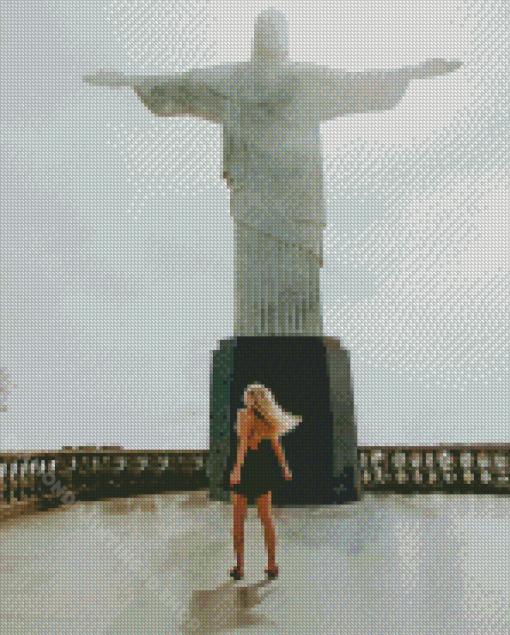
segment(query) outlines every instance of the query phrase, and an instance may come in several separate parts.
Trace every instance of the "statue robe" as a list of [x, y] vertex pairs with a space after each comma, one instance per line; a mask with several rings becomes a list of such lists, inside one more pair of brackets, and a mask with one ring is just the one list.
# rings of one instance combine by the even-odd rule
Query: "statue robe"
[[231, 65], [212, 66], [169, 76], [142, 77], [135, 82], [138, 94], [149, 110], [159, 116], [191, 115], [221, 124], [223, 128], [223, 172], [231, 189], [231, 213], [236, 224], [237, 251], [236, 270], [238, 277], [236, 308], [236, 334], [287, 334], [294, 333], [322, 335], [322, 320], [318, 289], [319, 281], [318, 269], [323, 264], [323, 230], [326, 224], [320, 130], [320, 122], [347, 115], [392, 109], [400, 102], [410, 81], [409, 69], [356, 72], [347, 72], [313, 64], [288, 62], [262, 66], [250, 62]]

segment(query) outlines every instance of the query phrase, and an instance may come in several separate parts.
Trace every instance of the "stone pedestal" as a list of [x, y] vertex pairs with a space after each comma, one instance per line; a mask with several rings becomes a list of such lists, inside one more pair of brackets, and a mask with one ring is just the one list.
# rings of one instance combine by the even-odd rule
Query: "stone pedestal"
[[292, 480], [284, 483], [279, 491], [272, 492], [273, 505], [289, 506], [347, 503], [362, 499], [357, 457], [357, 438], [349, 357], [348, 353], [336, 338], [316, 336], [241, 336], [220, 341], [219, 350], [213, 350], [210, 391], [210, 448], [208, 472], [211, 500], [231, 501], [231, 493], [220, 486], [223, 472], [227, 467], [229, 456], [236, 457], [237, 443], [235, 427], [238, 409], [245, 407], [243, 395], [248, 384], [261, 383], [270, 388], [278, 403], [289, 412], [303, 417], [302, 423], [281, 438], [285, 457], [293, 476]]

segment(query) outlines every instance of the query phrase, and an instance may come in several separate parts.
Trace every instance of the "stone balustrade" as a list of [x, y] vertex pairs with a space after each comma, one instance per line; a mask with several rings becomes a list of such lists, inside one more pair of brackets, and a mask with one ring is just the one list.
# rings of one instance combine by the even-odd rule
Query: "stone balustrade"
[[[124, 496], [162, 491], [187, 491], [208, 488], [208, 450], [134, 450], [79, 447], [54, 451], [0, 453], [0, 503], [3, 511], [13, 505], [26, 502], [40, 509], [81, 500], [91, 500], [112, 496]], [[510, 444], [485, 444], [480, 445], [406, 446], [358, 447], [358, 458], [361, 489], [368, 491], [389, 491], [407, 493], [441, 491], [455, 493], [510, 493]]]

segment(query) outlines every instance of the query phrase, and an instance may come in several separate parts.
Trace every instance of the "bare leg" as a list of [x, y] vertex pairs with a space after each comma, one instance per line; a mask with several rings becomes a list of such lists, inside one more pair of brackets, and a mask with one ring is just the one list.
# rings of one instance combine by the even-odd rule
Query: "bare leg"
[[244, 496], [233, 492], [234, 500], [234, 549], [236, 553], [237, 561], [237, 565], [241, 570], [244, 566], [244, 525], [247, 512], [247, 500]]
[[267, 494], [260, 496], [257, 500], [258, 515], [263, 527], [265, 544], [268, 555], [268, 566], [273, 569], [275, 565], [275, 550], [276, 542], [274, 524], [271, 514], [271, 490]]
[[273, 520], [269, 519], [263, 523], [264, 531], [264, 536], [265, 544], [268, 555], [268, 567], [273, 569], [275, 566], [275, 532]]

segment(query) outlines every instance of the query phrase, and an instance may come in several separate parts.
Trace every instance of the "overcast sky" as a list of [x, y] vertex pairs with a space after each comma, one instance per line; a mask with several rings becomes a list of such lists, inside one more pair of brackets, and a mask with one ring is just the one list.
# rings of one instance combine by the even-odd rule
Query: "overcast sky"
[[350, 351], [359, 445], [510, 442], [509, 314], [510, 242], [508, 67], [510, 4], [492, 0], [283, 2], [136, 0], [131, 1], [17, 0], [0, 4], [0, 111], [1, 303], [0, 362], [15, 384], [0, 415], [0, 449], [56, 449], [64, 445], [119, 445], [134, 449], [209, 448], [209, 377], [211, 350], [233, 334], [233, 227], [226, 184], [221, 178], [221, 127], [191, 118], [164, 119], [152, 116], [132, 91], [87, 86], [81, 76], [108, 67], [129, 74], [168, 74], [203, 66], [248, 60], [256, 14], [271, 5], [284, 11], [290, 24], [291, 58], [356, 71], [418, 64], [432, 57], [463, 60], [463, 69], [443, 77], [412, 83], [400, 105], [392, 111], [341, 118], [322, 125], [327, 216], [321, 284], [325, 334], [338, 337]]

